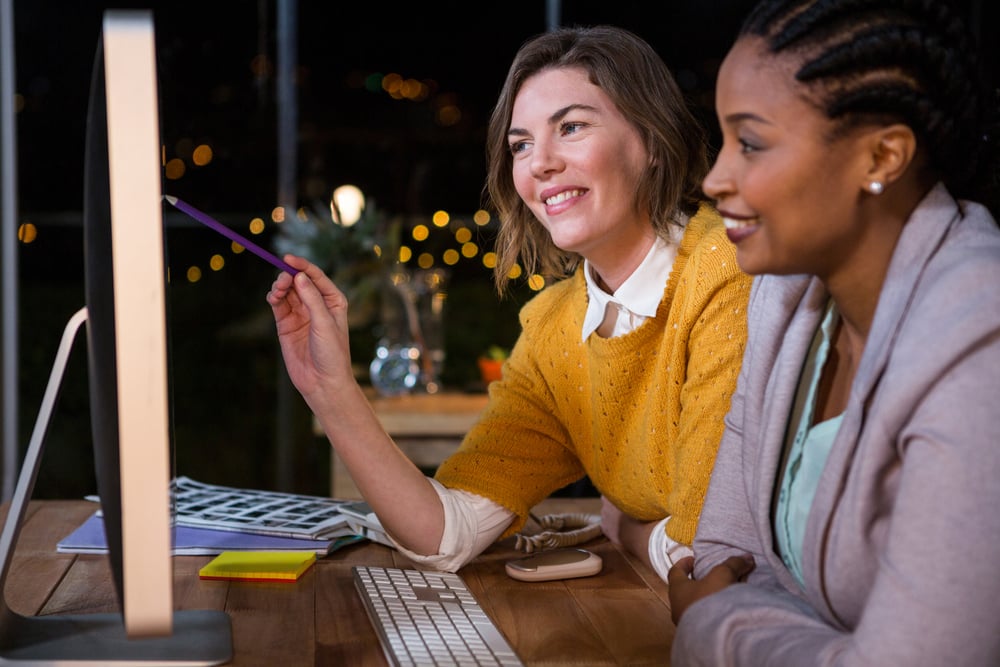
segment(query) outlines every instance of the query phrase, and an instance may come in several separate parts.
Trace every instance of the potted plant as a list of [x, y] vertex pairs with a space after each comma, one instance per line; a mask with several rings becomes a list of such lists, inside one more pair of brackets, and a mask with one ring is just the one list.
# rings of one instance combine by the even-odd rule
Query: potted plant
[[493, 381], [501, 379], [502, 374], [501, 371], [503, 364], [509, 356], [509, 349], [497, 345], [490, 345], [483, 354], [478, 357], [477, 361], [481, 377], [483, 384], [488, 385]]

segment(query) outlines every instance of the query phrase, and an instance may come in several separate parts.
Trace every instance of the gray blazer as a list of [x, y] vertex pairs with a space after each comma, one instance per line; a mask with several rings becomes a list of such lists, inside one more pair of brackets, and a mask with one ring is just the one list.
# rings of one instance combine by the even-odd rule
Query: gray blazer
[[957, 203], [940, 184], [927, 195], [906, 224], [892, 259], [844, 417], [819, 483], [807, 525], [803, 553], [804, 591], [775, 552], [771, 508], [787, 422], [804, 358], [828, 298], [822, 283], [809, 276], [762, 276], [755, 280], [748, 311], [749, 340], [694, 544], [697, 578], [730, 555], [751, 552], [757, 565], [746, 584], [736, 584], [689, 607], [677, 629], [671, 657], [675, 666], [772, 665], [975, 666], [1000, 665], [1000, 230], [985, 208], [970, 202]]

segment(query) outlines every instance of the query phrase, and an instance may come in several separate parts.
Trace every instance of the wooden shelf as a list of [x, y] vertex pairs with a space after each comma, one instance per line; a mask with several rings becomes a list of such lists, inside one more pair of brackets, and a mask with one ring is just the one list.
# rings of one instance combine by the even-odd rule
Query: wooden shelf
[[409, 437], [419, 436], [440, 437], [463, 437], [477, 420], [487, 402], [487, 394], [449, 393], [445, 392], [436, 394], [417, 394], [394, 397], [379, 397], [371, 400], [372, 406], [383, 426], [392, 437]]
[[[432, 470], [457, 449], [468, 430], [475, 424], [488, 401], [486, 393], [441, 392], [436, 394], [411, 394], [385, 398], [372, 393], [370, 400], [374, 410], [383, 427], [401, 449], [421, 469]], [[362, 497], [336, 452], [331, 452], [331, 497], [351, 499]], [[314, 429], [319, 436], [325, 435], [314, 421]]]

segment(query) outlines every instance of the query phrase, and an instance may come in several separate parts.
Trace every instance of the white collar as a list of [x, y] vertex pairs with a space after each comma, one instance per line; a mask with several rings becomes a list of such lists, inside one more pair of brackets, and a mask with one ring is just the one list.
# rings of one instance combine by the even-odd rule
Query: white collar
[[655, 316], [658, 307], [662, 299], [665, 287], [676, 256], [677, 242], [683, 234], [684, 229], [671, 227], [671, 241], [668, 242], [658, 236], [644, 259], [612, 296], [599, 287], [592, 275], [592, 267], [585, 259], [584, 272], [588, 295], [588, 306], [582, 329], [582, 340], [586, 340], [602, 323], [608, 303], [613, 303], [625, 309], [633, 318], [635, 326], [629, 328], [630, 331], [647, 318]]

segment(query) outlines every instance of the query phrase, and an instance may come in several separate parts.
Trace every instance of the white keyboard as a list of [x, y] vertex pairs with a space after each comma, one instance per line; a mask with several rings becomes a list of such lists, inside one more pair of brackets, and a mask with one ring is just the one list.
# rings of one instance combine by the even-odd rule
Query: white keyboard
[[362, 566], [353, 566], [354, 581], [389, 662], [398, 667], [416, 665], [484, 665], [518, 666], [522, 664], [505, 638], [484, 611], [458, 575], [409, 569]]

